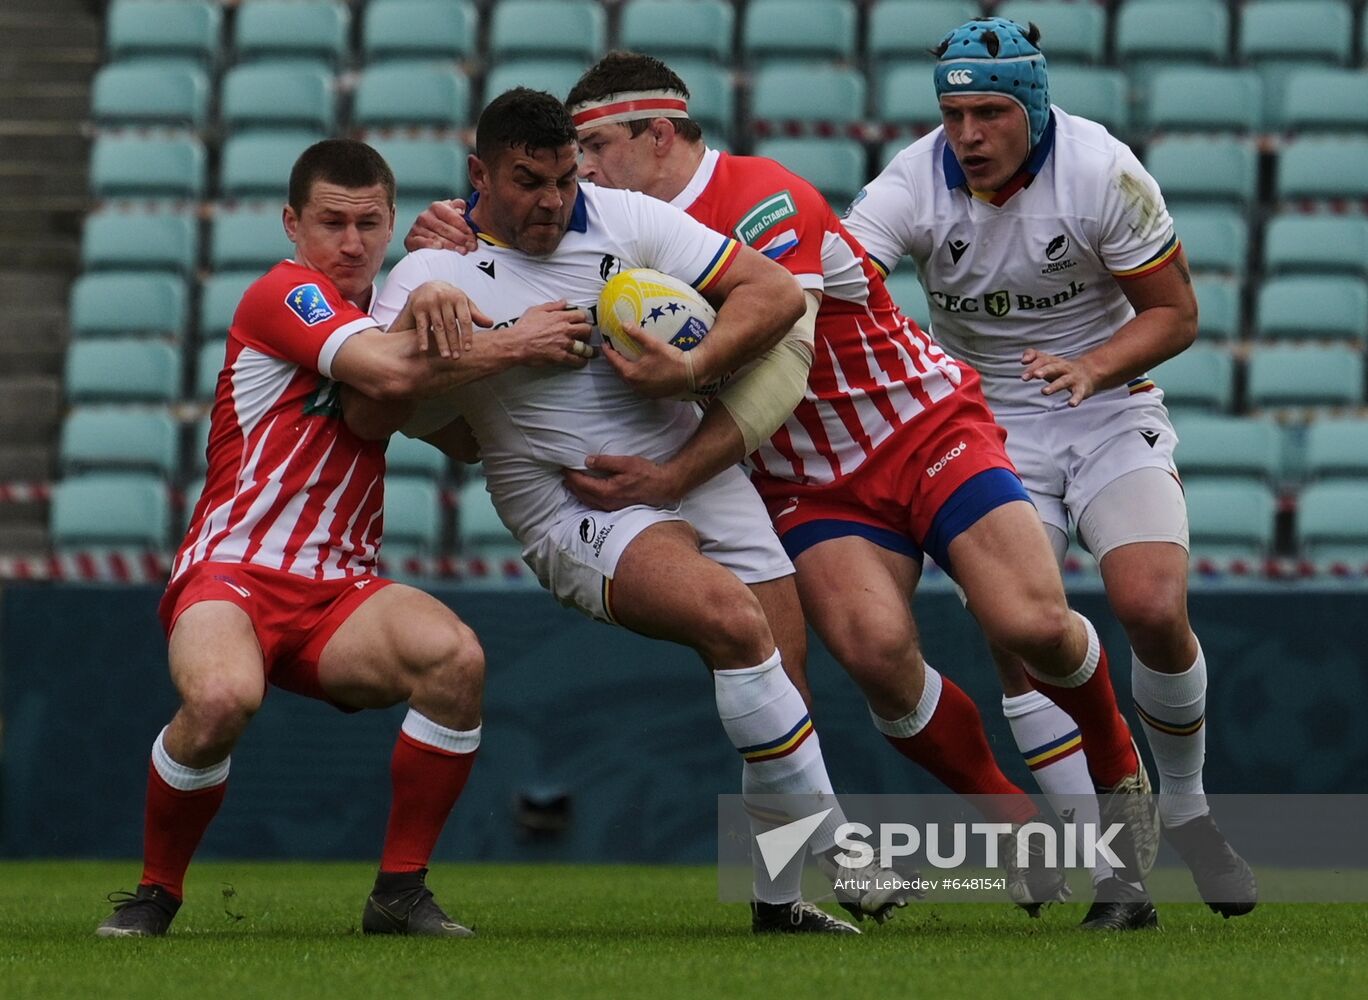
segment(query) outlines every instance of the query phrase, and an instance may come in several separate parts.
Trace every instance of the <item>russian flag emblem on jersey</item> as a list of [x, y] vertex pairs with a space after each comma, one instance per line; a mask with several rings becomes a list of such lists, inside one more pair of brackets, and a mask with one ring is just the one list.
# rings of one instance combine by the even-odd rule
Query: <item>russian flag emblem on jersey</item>
[[330, 319], [336, 314], [317, 285], [312, 283], [295, 286], [288, 294], [285, 301], [287, 306], [309, 327]]
[[778, 260], [798, 245], [798, 237], [796, 231], [792, 229], [786, 229], [773, 237], [762, 246], [756, 247], [759, 251], [771, 259]]

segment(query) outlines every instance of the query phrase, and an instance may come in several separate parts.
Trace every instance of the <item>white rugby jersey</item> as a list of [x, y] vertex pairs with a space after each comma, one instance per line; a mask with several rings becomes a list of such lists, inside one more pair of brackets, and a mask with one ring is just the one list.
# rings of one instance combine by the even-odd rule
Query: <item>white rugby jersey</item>
[[[941, 127], [901, 151], [855, 200], [844, 224], [885, 272], [906, 255], [917, 263], [931, 308], [931, 333], [950, 353], [980, 371], [986, 396], [995, 409], [1052, 409], [1067, 405], [1067, 393], [1044, 396], [1041, 381], [1022, 382], [1020, 356], [1028, 346], [1071, 359], [1098, 346], [1135, 315], [1118, 282], [1148, 274], [1170, 262], [1179, 249], [1173, 225], [1158, 186], [1129, 148], [1096, 123], [1054, 108], [1045, 133], [1021, 175], [993, 196], [972, 195]], [[1120, 396], [1153, 390], [1153, 383], [1144, 377], [1100, 395]]]
[[[598, 453], [639, 454], [659, 461], [674, 454], [691, 435], [700, 418], [693, 404], [639, 397], [601, 354], [581, 369], [516, 367], [462, 387], [454, 395], [480, 446], [487, 486], [503, 522], [526, 544], [560, 507], [567, 495], [561, 479], [562, 468], [583, 468], [586, 456]], [[401, 310], [411, 291], [428, 280], [442, 280], [461, 288], [497, 325], [477, 336], [498, 336], [530, 307], [561, 298], [588, 312], [595, 327], [590, 343], [603, 347], [596, 320], [598, 297], [606, 280], [623, 269], [646, 267], [664, 271], [705, 292], [732, 264], [741, 246], [663, 202], [638, 193], [581, 185], [568, 232], [554, 254], [532, 257], [480, 233], [480, 248], [464, 257], [452, 251], [422, 250], [409, 254], [393, 269], [371, 313], [383, 324], [389, 324]]]

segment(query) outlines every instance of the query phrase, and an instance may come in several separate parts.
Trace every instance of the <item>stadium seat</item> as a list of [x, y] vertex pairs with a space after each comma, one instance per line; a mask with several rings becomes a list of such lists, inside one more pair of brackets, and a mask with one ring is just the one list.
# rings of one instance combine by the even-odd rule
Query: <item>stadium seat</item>
[[909, 261], [904, 261], [901, 266], [886, 278], [887, 289], [903, 315], [913, 320], [924, 330], [930, 329], [931, 311], [927, 297], [914, 265]]
[[492, 19], [488, 42], [488, 58], [495, 64], [510, 58], [552, 57], [578, 60], [585, 66], [605, 52], [607, 38], [605, 14], [601, 6], [591, 0], [504, 0], [492, 7]]
[[1176, 462], [1186, 484], [1196, 477], [1248, 478], [1271, 483], [1280, 477], [1281, 436], [1278, 426], [1271, 421], [1242, 417], [1194, 414], [1182, 416], [1174, 422], [1180, 442], [1176, 451]]
[[1057, 68], [1051, 65], [1049, 73], [1050, 102], [1068, 113], [1090, 119], [1103, 125], [1114, 135], [1125, 137], [1132, 127], [1126, 78], [1121, 71], [1112, 68], [1065, 65]]
[[1368, 480], [1368, 419], [1357, 418], [1319, 420], [1312, 423], [1307, 430], [1303, 455], [1305, 472], [1308, 478], [1317, 480], [1345, 478]]
[[744, 62], [759, 65], [777, 60], [832, 61], [851, 61], [856, 53], [856, 8], [850, 0], [752, 0], [746, 6], [742, 22], [741, 53]]
[[705, 58], [724, 66], [730, 63], [734, 30], [734, 7], [723, 0], [631, 0], [622, 10], [618, 41], [622, 48], [663, 58], [673, 66], [673, 57]]
[[82, 265], [89, 270], [157, 270], [185, 273], [194, 271], [198, 256], [198, 222], [194, 216], [184, 213], [168, 212], [146, 213], [139, 212], [105, 211], [87, 216], [81, 246]]
[[490, 69], [484, 81], [483, 99], [486, 104], [513, 87], [522, 86], [545, 91], [564, 99], [586, 69], [585, 62], [572, 59], [546, 59], [511, 60], [499, 63]]
[[425, 477], [387, 475], [384, 488], [383, 532], [381, 552], [391, 558], [400, 553], [407, 555], [434, 555], [441, 547], [441, 509], [437, 487], [431, 480]]
[[[453, 140], [431, 140], [404, 138], [375, 139], [372, 144], [386, 160], [395, 175], [399, 197], [407, 199], [430, 198], [448, 198], [465, 193], [468, 187], [466, 149], [460, 142]], [[402, 235], [411, 220], [403, 220], [403, 229], [397, 219], [396, 241], [402, 242]]]
[[1242, 325], [1241, 304], [1242, 294], [1239, 280], [1207, 274], [1193, 276], [1194, 291], [1199, 304], [1198, 335], [1201, 340], [1231, 340], [1240, 337]]
[[1009, 0], [995, 9], [995, 15], [1012, 20], [1024, 26], [1034, 22], [1041, 30], [1041, 46], [1047, 54], [1052, 76], [1056, 65], [1070, 63], [1103, 63], [1105, 58], [1106, 10], [1100, 5], [1088, 3], [1080, 4], [1071, 0]]
[[1172, 409], [1202, 410], [1213, 412], [1230, 412], [1234, 399], [1234, 364], [1231, 354], [1225, 349], [1209, 345], [1196, 344], [1177, 356], [1162, 363], [1150, 372], [1152, 379], [1164, 393], [1164, 402]]
[[1187, 136], [1156, 139], [1148, 148], [1145, 158], [1146, 167], [1159, 184], [1169, 205], [1180, 202], [1231, 203], [1242, 206], [1252, 203], [1256, 192], [1257, 158], [1254, 146], [1248, 142], [1233, 138]]
[[226, 358], [226, 347], [222, 341], [203, 343], [195, 354], [195, 366], [193, 399], [202, 402], [208, 402], [213, 400], [219, 374], [223, 369]]
[[[211, 413], [206, 412], [192, 424], [190, 456], [192, 464], [191, 469], [202, 476], [208, 466], [207, 451], [208, 443], [212, 426], [212, 417]], [[192, 506], [199, 493], [191, 494], [187, 491], [187, 506]]]
[[110, 62], [137, 57], [188, 58], [210, 65], [218, 58], [222, 18], [220, 5], [206, 0], [185, 0], [172, 4], [162, 0], [117, 0], [109, 6], [105, 37], [105, 50]]
[[266, 60], [311, 60], [335, 66], [349, 54], [350, 11], [346, 4], [332, 0], [246, 0], [237, 9], [232, 46], [239, 62]]
[[90, 158], [90, 191], [96, 198], [165, 198], [196, 199], [202, 197], [205, 187], [206, 164], [204, 147], [196, 137], [189, 135], [148, 136], [109, 134], [97, 137]]
[[283, 259], [294, 258], [293, 246], [285, 235], [279, 204], [245, 207], [230, 211], [219, 210], [211, 223], [209, 264], [212, 271], [243, 270], [255, 270], [258, 276]]
[[179, 425], [166, 410], [148, 408], [103, 406], [99, 407], [77, 407], [63, 420], [57, 456], [64, 476], [100, 469], [111, 470], [116, 469], [150, 471], [168, 478], [174, 476], [179, 460]]
[[331, 133], [335, 122], [335, 100], [332, 77], [321, 67], [306, 63], [294, 64], [250, 64], [236, 67], [225, 74], [221, 89], [220, 119], [226, 129], [263, 128], [309, 129], [325, 133]]
[[1203, 481], [1199, 479], [1185, 485], [1192, 559], [1261, 559], [1270, 553], [1274, 540], [1276, 504], [1270, 489], [1264, 484], [1231, 480]]
[[1262, 120], [1262, 82], [1253, 70], [1197, 66], [1161, 68], [1155, 72], [1148, 89], [1146, 124], [1152, 130], [1185, 130], [1211, 132], [1251, 132], [1257, 130]]
[[470, 122], [470, 92], [468, 80], [460, 71], [452, 67], [411, 62], [394, 62], [371, 67], [363, 72], [354, 97], [352, 124], [358, 128], [417, 126], [439, 129], [455, 129]]
[[842, 125], [858, 122], [864, 118], [866, 90], [864, 76], [856, 71], [839, 67], [788, 63], [768, 65], [757, 72], [754, 79], [751, 104], [751, 118], [756, 121], [782, 122], [786, 121], [821, 122]]
[[210, 89], [208, 77], [202, 68], [179, 61], [139, 61], [129, 63], [116, 63], [104, 66], [96, 73], [92, 85], [92, 114], [97, 124], [110, 126], [177, 125], [198, 128], [205, 123]]
[[466, 556], [492, 559], [519, 558], [521, 551], [520, 544], [499, 518], [481, 476], [475, 474], [461, 487], [458, 497], [457, 520], [460, 552]]
[[808, 181], [820, 190], [839, 215], [863, 186], [867, 173], [864, 149], [857, 141], [845, 139], [766, 139], [756, 144], [756, 155], [776, 160]]
[[185, 281], [179, 276], [161, 273], [102, 272], [82, 275], [73, 285], [70, 299], [69, 322], [73, 336], [78, 338], [106, 336], [149, 335], [181, 337], [186, 325], [187, 299]]
[[1342, 562], [1360, 565], [1368, 561], [1368, 484], [1357, 482], [1326, 482], [1309, 485], [1298, 498], [1296, 530], [1301, 556], [1318, 563]]
[[1115, 21], [1115, 52], [1118, 63], [1126, 65], [1142, 61], [1150, 65], [1163, 62], [1220, 63], [1227, 61], [1230, 43], [1229, 14], [1225, 4], [1216, 0], [1156, 0], [1143, 3], [1125, 3], [1118, 11]]
[[1255, 327], [1256, 336], [1263, 338], [1289, 338], [1306, 339], [1319, 338], [1348, 339], [1363, 343], [1368, 342], [1368, 285], [1360, 278], [1340, 275], [1324, 276], [1295, 275], [1272, 278], [1259, 288]]
[[67, 397], [73, 403], [94, 402], [171, 402], [179, 397], [181, 382], [181, 352], [163, 341], [132, 339], [75, 341], [67, 352], [64, 378]]
[[1294, 131], [1318, 130], [1322, 131], [1337, 130], [1368, 132], [1368, 74], [1361, 69], [1319, 68], [1301, 68], [1289, 74], [1284, 86], [1280, 111], [1269, 123], [1277, 128]]
[[286, 195], [291, 168], [301, 153], [324, 136], [317, 132], [289, 130], [285, 131], [252, 131], [231, 135], [223, 145], [220, 167], [219, 196], [227, 198], [271, 197], [283, 201]]
[[919, 131], [928, 131], [941, 123], [939, 100], [932, 85], [932, 64], [928, 62], [912, 62], [888, 67], [880, 76], [877, 97], [877, 119], [882, 123], [903, 126], [914, 126]]
[[1245, 64], [1269, 62], [1299, 62], [1323, 65], [1349, 63], [1352, 46], [1352, 13], [1348, 3], [1338, 0], [1250, 0], [1241, 4], [1238, 55]]
[[[870, 10], [867, 33], [867, 53], [880, 70], [912, 60], [927, 62], [930, 58], [929, 52], [952, 30], [980, 13], [979, 4], [965, 0], [881, 0]], [[929, 89], [933, 86], [929, 68], [923, 84]]]
[[1368, 218], [1361, 216], [1315, 215], [1282, 215], [1273, 219], [1266, 231], [1264, 241], [1264, 263], [1266, 271], [1274, 274], [1306, 271], [1318, 273], [1347, 273], [1368, 277]]
[[1213, 271], [1236, 276], [1242, 276], [1246, 269], [1248, 249], [1248, 222], [1243, 214], [1231, 208], [1203, 209], [1180, 206], [1173, 213], [1176, 232], [1182, 244], [1191, 268], [1195, 272]]
[[50, 530], [53, 547], [60, 551], [116, 546], [161, 550], [167, 547], [170, 524], [170, 506], [165, 484], [155, 476], [120, 473], [116, 474], [94, 474], [63, 480], [54, 487], [50, 512]]
[[466, 59], [474, 54], [477, 40], [478, 18], [473, 5], [459, 0], [395, 0], [391, 2], [373, 3], [366, 6], [361, 39], [361, 52], [366, 62], [371, 63], [393, 59], [428, 59], [447, 60]]
[[1296, 139], [1284, 147], [1278, 160], [1276, 184], [1279, 199], [1368, 199], [1368, 170], [1363, 165], [1368, 162], [1368, 136], [1311, 136]]
[[448, 467], [447, 457], [439, 450], [419, 439], [396, 433], [390, 438], [385, 455], [387, 475], [425, 476], [437, 481], [445, 475]]
[[1363, 398], [1363, 358], [1360, 352], [1346, 346], [1299, 345], [1262, 347], [1249, 352], [1247, 398], [1250, 406], [1255, 408], [1344, 406], [1357, 405]]
[[221, 340], [227, 337], [233, 317], [245, 291], [260, 275], [255, 271], [231, 271], [211, 275], [205, 281], [201, 289], [198, 316], [198, 337], [202, 340]]

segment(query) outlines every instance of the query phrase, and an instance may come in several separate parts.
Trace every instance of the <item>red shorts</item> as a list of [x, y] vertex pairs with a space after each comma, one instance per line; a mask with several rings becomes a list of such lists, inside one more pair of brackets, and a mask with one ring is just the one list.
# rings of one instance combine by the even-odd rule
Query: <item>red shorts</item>
[[[855, 471], [837, 483], [805, 485], [758, 474], [752, 478], [781, 537], [815, 521], [838, 521], [868, 526], [877, 532], [876, 538], [888, 532], [913, 544], [887, 546], [919, 558], [936, 517], [956, 490], [981, 473], [998, 468], [1015, 475], [1015, 469], [1005, 449], [1006, 432], [996, 423], [984, 399], [976, 377], [968, 378], [955, 392], [894, 433]], [[1004, 499], [1026, 498], [1024, 491]]]
[[248, 564], [204, 562], [196, 564], [170, 584], [159, 605], [158, 614], [169, 639], [178, 618], [189, 606], [206, 601], [228, 601], [243, 609], [251, 621], [262, 652], [266, 683], [304, 696], [328, 702], [345, 711], [355, 710], [335, 703], [324, 691], [318, 677], [318, 662], [329, 639], [360, 605], [393, 581], [370, 575], [321, 581], [278, 570]]

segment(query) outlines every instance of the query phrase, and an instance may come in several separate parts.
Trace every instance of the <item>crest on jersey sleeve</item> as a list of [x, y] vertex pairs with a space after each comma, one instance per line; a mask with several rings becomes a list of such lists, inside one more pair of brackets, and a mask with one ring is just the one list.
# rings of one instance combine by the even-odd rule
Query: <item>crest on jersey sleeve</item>
[[313, 326], [332, 318], [335, 313], [318, 286], [312, 282], [296, 286], [286, 295], [285, 303], [306, 325]]
[[772, 259], [778, 259], [798, 245], [798, 235], [791, 226], [780, 229], [780, 223], [797, 216], [796, 205], [789, 191], [784, 190], [766, 198], [748, 210], [735, 227], [734, 233], [741, 242], [756, 249]]

